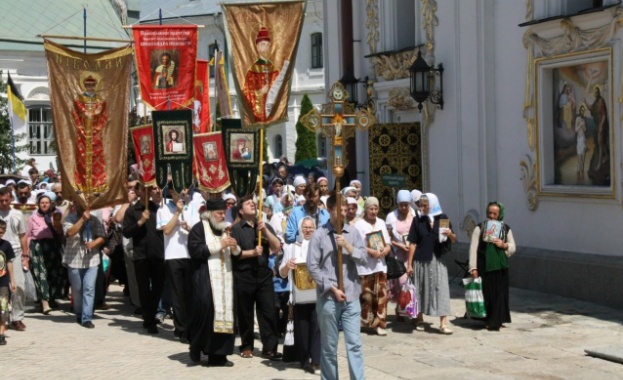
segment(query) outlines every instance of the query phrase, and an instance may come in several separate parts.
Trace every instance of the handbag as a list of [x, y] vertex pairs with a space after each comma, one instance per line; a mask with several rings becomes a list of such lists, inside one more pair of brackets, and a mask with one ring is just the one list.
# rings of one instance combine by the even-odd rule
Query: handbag
[[485, 318], [487, 314], [485, 309], [484, 296], [482, 290], [482, 281], [481, 277], [474, 278], [468, 277], [463, 279], [463, 282], [465, 290], [465, 294], [466, 312], [469, 317], [478, 318]]
[[392, 255], [385, 256], [385, 260], [387, 267], [387, 279], [398, 279], [406, 273], [406, 268], [404, 262], [403, 262]]
[[398, 316], [400, 316], [412, 318], [416, 318], [418, 313], [417, 290], [415, 284], [414, 276], [410, 276], [407, 281], [402, 287], [399, 297], [397, 308], [397, 312]]

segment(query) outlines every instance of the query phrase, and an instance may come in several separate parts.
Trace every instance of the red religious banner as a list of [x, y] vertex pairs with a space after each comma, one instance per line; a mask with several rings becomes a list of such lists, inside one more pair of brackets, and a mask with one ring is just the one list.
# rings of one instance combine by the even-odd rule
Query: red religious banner
[[200, 189], [212, 193], [218, 193], [230, 186], [230, 182], [224, 150], [222, 136], [221, 132], [211, 132], [213, 133], [197, 134], [193, 135], [194, 155], [194, 165], [197, 169], [197, 178]]
[[156, 179], [155, 156], [154, 145], [153, 126], [150, 124], [130, 128], [133, 141], [135, 155], [138, 167], [137, 171], [140, 176], [141, 182], [146, 186], [151, 186], [156, 185]]
[[305, 1], [288, 1], [286, 2], [267, 2], [243, 4], [233, 3], [223, 5], [228, 34], [228, 45], [232, 47], [232, 62], [234, 82], [241, 99], [243, 126], [269, 125], [287, 119], [288, 102], [290, 91], [290, 80], [295, 66], [294, 64], [304, 17]]
[[210, 108], [209, 83], [209, 62], [206, 60], [197, 60], [197, 78], [195, 82], [195, 96], [193, 112], [193, 133], [205, 133], [211, 131]]
[[132, 49], [128, 46], [92, 54], [86, 54], [69, 49], [45, 39], [44, 46], [46, 54], [55, 140], [57, 144], [64, 197], [77, 203], [86, 209], [95, 209], [110, 205], [127, 201], [127, 194], [126, 190], [128, 111], [130, 100], [130, 77], [132, 65]]
[[195, 81], [198, 34], [196, 25], [141, 25], [132, 27], [134, 40], [136, 65], [138, 74], [142, 100], [152, 108], [158, 110], [170, 110], [189, 107], [193, 104], [195, 93]]

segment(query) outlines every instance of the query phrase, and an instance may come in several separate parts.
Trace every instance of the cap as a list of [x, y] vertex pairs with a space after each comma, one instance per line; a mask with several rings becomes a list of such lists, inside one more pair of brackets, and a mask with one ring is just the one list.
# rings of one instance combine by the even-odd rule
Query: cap
[[261, 27], [257, 35], [255, 42], [256, 44], [260, 42], [261, 41], [269, 41], [270, 43], [270, 36], [268, 31], [266, 27]]
[[223, 199], [215, 198], [211, 198], [207, 200], [206, 201], [206, 210], [210, 211], [221, 210], [225, 210], [227, 207], [225, 202]]

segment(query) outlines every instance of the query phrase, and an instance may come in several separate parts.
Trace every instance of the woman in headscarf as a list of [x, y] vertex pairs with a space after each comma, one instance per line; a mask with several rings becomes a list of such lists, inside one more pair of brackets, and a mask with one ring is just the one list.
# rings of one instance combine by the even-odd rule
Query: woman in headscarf
[[301, 366], [306, 372], [320, 374], [320, 331], [316, 311], [316, 290], [314, 286], [309, 289], [298, 289], [293, 277], [293, 272], [298, 265], [306, 263], [310, 240], [316, 228], [314, 218], [307, 216], [301, 220], [297, 242], [284, 246], [284, 256], [279, 269], [281, 277], [288, 278], [291, 285], [292, 299], [294, 306], [294, 346]]
[[503, 222], [505, 209], [502, 203], [495, 201], [488, 204], [487, 209], [487, 219], [476, 226], [472, 234], [470, 249], [470, 258], [469, 263], [470, 273], [473, 278], [482, 277], [483, 290], [486, 312], [485, 322], [487, 329], [497, 331], [506, 323], [511, 323], [509, 303], [509, 285], [508, 258], [515, 253], [516, 247], [512, 232], [509, 225]]
[[317, 183], [320, 190], [320, 199], [326, 206], [326, 201], [330, 195], [329, 187], [328, 184], [328, 180], [325, 176], [317, 178]]
[[38, 198], [38, 208], [27, 221], [27, 227], [26, 236], [31, 258], [30, 265], [38, 299], [41, 303], [42, 312], [47, 315], [55, 305], [55, 299], [63, 297], [68, 281], [66, 268], [62, 264], [62, 246], [63, 230], [60, 211], [55, 209], [54, 202], [57, 196], [51, 192], [45, 192]]
[[[412, 199], [409, 190], [401, 190], [397, 192], [396, 200], [397, 208], [388, 214], [386, 220], [386, 225], [393, 249], [393, 254], [396, 258], [404, 263], [406, 269], [408, 256], [408, 245], [407, 238], [412, 221], [416, 215], [414, 210], [410, 207]], [[406, 273], [400, 278], [388, 281], [389, 293], [389, 300], [398, 303], [402, 286], [408, 279]], [[404, 319], [399, 316], [398, 320]]]
[[[423, 315], [436, 316], [440, 318], [439, 332], [447, 335], [452, 334], [452, 330], [447, 327], [447, 317], [450, 313], [450, 294], [447, 268], [440, 258], [447, 240], [455, 243], [458, 239], [452, 230], [452, 226], [446, 214], [444, 214], [439, 203], [437, 196], [431, 193], [425, 193], [420, 199], [422, 216], [413, 220], [408, 236], [409, 252], [407, 266], [407, 274], [412, 275], [414, 271], [418, 297], [418, 314], [414, 322], [418, 331], [422, 331], [426, 328]], [[439, 223], [443, 220], [449, 227], [441, 228]]]
[[287, 220], [292, 209], [294, 205], [294, 201], [293, 196], [289, 193], [285, 193], [280, 199], [281, 209], [273, 214], [269, 222], [273, 228], [275, 233], [277, 237], [283, 238], [285, 232]]
[[[386, 329], [387, 315], [387, 269], [385, 258], [391, 251], [390, 238], [384, 221], [377, 217], [379, 209], [379, 200], [374, 197], [368, 197], [365, 202], [363, 218], [357, 221], [354, 226], [360, 233], [362, 237], [366, 241], [367, 265], [357, 265], [358, 274], [362, 277], [361, 285], [362, 291], [360, 296], [361, 310], [361, 327], [374, 330], [378, 335], [383, 336], [387, 335]], [[378, 233], [382, 235], [383, 241], [378, 240]]]
[[363, 215], [364, 209], [365, 197], [362, 196], [362, 184], [359, 180], [355, 179], [350, 181], [349, 186], [355, 188], [355, 193], [356, 191], [355, 198], [356, 199], [358, 206], [358, 215], [356, 216], [360, 217]]
[[411, 206], [414, 211], [417, 217], [421, 216], [420, 215], [420, 204], [419, 206], [420, 199], [422, 195], [422, 192], [416, 189], [413, 189], [410, 194], [411, 196]]

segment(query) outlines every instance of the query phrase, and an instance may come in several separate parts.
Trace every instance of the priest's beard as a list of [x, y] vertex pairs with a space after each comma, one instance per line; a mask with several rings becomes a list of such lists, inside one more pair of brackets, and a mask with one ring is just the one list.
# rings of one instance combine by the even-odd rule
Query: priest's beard
[[209, 221], [210, 224], [212, 229], [216, 231], [221, 232], [226, 229], [227, 223], [225, 220], [219, 222], [216, 217], [212, 215], [210, 211], [204, 211], [201, 215], [201, 219], [204, 220]]

